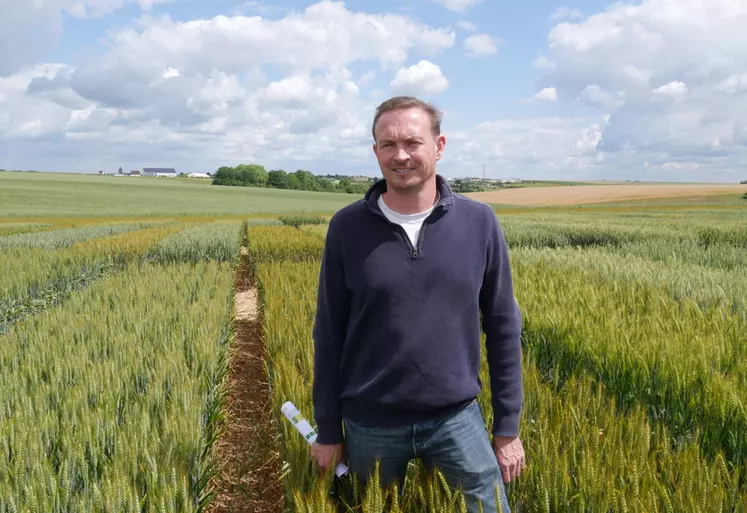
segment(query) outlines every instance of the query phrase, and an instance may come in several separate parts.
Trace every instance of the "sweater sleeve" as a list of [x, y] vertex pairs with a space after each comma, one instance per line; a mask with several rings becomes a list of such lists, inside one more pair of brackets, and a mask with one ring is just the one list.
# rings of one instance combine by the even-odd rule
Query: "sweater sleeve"
[[313, 394], [314, 415], [318, 433], [317, 442], [323, 444], [335, 444], [343, 442], [342, 424], [340, 409], [340, 363], [347, 327], [350, 304], [349, 292], [346, 285], [338, 224], [333, 217], [329, 225], [322, 256], [317, 294], [317, 307], [313, 330], [314, 352], [314, 367]]
[[519, 421], [523, 403], [523, 387], [521, 342], [522, 318], [518, 303], [515, 299], [507, 246], [497, 218], [491, 209], [488, 215], [492, 218], [488, 222], [487, 261], [480, 296], [483, 330], [486, 335], [486, 353], [490, 376], [491, 400], [494, 416], [492, 432], [495, 436], [519, 437]]

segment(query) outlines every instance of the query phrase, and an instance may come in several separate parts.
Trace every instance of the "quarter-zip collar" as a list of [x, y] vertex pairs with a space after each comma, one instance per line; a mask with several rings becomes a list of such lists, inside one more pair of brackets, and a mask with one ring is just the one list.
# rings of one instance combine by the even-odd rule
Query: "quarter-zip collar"
[[391, 222], [382, 211], [378, 204], [378, 199], [387, 189], [387, 185], [385, 179], [380, 179], [371, 186], [364, 197], [364, 202], [371, 211], [382, 218], [391, 225], [395, 226], [408, 250], [411, 258], [414, 259], [422, 258], [423, 252], [423, 244], [425, 233], [429, 223], [435, 215], [446, 212], [454, 203], [454, 195], [446, 179], [439, 175], [436, 175], [436, 183], [440, 198], [435, 205], [428, 217], [424, 220], [419, 233], [418, 239], [414, 245], [412, 243], [402, 227]]
[[[364, 197], [364, 201], [369, 209], [378, 215], [385, 216], [378, 205], [378, 199], [380, 195], [387, 191], [387, 187], [386, 180], [382, 178], [378, 180], [369, 188]], [[440, 197], [434, 208], [433, 212], [439, 209], [448, 210], [449, 207], [454, 204], [454, 194], [445, 178], [437, 174], [436, 177], [436, 184]]]

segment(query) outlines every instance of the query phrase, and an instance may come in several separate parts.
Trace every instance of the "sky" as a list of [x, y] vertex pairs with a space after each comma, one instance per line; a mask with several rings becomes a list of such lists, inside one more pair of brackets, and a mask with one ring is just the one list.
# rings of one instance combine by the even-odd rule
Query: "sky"
[[63, 172], [111, 172], [149, 167], [172, 167], [181, 172], [211, 172], [224, 165], [261, 164], [267, 169], [307, 169], [316, 174], [381, 175], [372, 148], [371, 122], [377, 105], [393, 95], [413, 95], [435, 104], [444, 114], [442, 130], [448, 142], [437, 172], [448, 177], [480, 176], [523, 179], [739, 182], [747, 176], [747, 0], [648, 0], [610, 3], [600, 0], [510, 2], [494, 0], [363, 0], [304, 2], [292, 0], [2, 0], [0, 23], [0, 168]]

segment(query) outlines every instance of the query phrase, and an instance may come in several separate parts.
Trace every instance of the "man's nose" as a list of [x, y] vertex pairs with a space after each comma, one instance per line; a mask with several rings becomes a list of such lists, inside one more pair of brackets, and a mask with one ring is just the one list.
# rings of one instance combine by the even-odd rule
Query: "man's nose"
[[409, 159], [409, 155], [405, 148], [401, 146], [399, 146], [394, 156], [394, 159], [400, 161]]

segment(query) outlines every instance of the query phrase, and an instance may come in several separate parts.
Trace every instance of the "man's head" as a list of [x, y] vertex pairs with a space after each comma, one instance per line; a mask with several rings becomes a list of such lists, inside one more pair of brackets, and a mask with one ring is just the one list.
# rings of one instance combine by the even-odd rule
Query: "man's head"
[[441, 157], [446, 143], [445, 137], [440, 133], [441, 113], [432, 105], [413, 97], [392, 97], [377, 108], [372, 128], [374, 140], [373, 150], [376, 155], [387, 185], [401, 191], [418, 191], [424, 183], [435, 180], [436, 164]]

